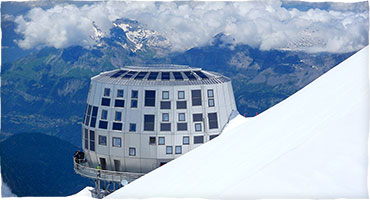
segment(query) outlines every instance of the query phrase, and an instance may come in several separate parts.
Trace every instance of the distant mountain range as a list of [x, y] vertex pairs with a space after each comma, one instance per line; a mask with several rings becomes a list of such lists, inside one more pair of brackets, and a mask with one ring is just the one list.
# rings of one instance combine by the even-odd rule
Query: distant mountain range
[[2, 136], [8, 136], [15, 133], [29, 131], [41, 132], [60, 137], [76, 145], [81, 147], [81, 128], [79, 124], [82, 120], [89, 84], [90, 78], [100, 72], [114, 69], [127, 65], [157, 64], [161, 63], [182, 64], [222, 73], [232, 79], [237, 105], [239, 112], [248, 116], [253, 116], [260, 113], [281, 101], [300, 89], [339, 63], [353, 54], [317, 53], [313, 54], [287, 50], [274, 50], [264, 51], [245, 45], [230, 46], [228, 37], [221, 33], [215, 36], [211, 44], [206, 46], [193, 48], [184, 52], [170, 52], [172, 46], [168, 40], [155, 31], [146, 29], [138, 22], [128, 19], [116, 19], [110, 31], [110, 35], [106, 36], [96, 27], [95, 35], [91, 37], [98, 43], [92, 48], [86, 48], [75, 46], [62, 49], [46, 48], [34, 51], [12, 62], [4, 63], [2, 67]]

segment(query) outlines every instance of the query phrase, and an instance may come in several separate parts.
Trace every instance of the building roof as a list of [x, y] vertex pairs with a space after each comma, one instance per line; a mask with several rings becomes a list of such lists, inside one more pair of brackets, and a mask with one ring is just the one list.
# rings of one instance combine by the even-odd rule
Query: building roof
[[230, 79], [218, 73], [203, 70], [200, 68], [193, 68], [188, 66], [182, 65], [174, 65], [170, 64], [168, 65], [158, 64], [160, 65], [140, 66], [126, 66], [122, 68], [114, 70], [101, 73], [98, 75], [93, 77], [92, 80], [111, 84], [128, 85], [148, 85], [152, 86], [157, 85], [165, 86], [184, 85], [193, 85], [216, 84], [222, 83], [230, 81]]

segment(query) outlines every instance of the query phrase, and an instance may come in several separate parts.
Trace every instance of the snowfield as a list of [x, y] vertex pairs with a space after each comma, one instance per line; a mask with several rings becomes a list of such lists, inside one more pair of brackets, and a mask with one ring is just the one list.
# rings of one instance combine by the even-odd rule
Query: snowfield
[[368, 47], [366, 47], [287, 99], [252, 119], [246, 119], [239, 115], [231, 121], [222, 134], [213, 140], [157, 169], [111, 194], [107, 198], [190, 197], [213, 199], [248, 199], [271, 198], [306, 198], [321, 199], [344, 198], [368, 198], [367, 180], [369, 119], [369, 94]]

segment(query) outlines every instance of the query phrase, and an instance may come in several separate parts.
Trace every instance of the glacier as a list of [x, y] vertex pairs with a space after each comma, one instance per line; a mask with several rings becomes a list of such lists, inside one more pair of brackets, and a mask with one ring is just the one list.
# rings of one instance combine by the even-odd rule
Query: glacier
[[368, 47], [366, 47], [332, 69], [287, 99], [255, 117], [248, 119], [239, 115], [231, 121], [220, 136], [209, 142], [149, 173], [111, 194], [106, 198], [133, 198], [172, 197], [181, 198], [185, 197], [215, 199], [263, 199], [296, 198], [317, 199], [353, 198], [368, 198], [367, 178], [368, 170], [369, 101], [369, 76]]

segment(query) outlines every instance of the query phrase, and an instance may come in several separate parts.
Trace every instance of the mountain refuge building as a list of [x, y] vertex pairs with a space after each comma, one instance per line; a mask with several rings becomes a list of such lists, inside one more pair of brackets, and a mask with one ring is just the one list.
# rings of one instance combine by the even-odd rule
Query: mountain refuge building
[[235, 100], [230, 79], [218, 73], [181, 65], [152, 65], [150, 66], [127, 66], [116, 70], [104, 72], [91, 78], [91, 82], [87, 100], [87, 104], [82, 125], [82, 145], [86, 164], [75, 163], [75, 171], [83, 176], [106, 181], [119, 182], [124, 179], [130, 181], [161, 166], [218, 136], [226, 125], [232, 112], [236, 110]]

